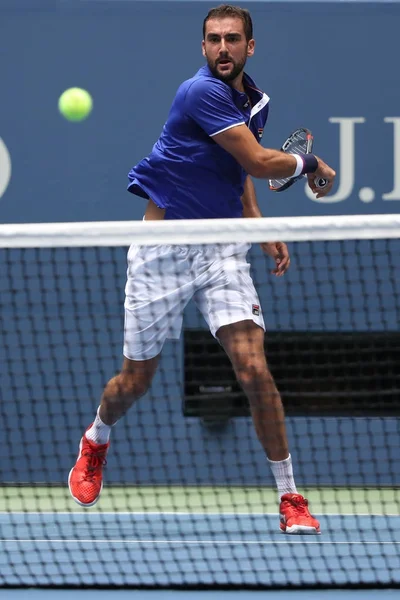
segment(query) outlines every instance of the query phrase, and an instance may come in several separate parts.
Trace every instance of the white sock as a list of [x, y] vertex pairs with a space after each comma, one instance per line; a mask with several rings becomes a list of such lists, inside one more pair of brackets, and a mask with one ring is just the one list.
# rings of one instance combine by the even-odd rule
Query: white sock
[[294, 481], [292, 464], [291, 455], [289, 454], [288, 458], [281, 461], [272, 461], [268, 459], [271, 469], [275, 479], [278, 491], [279, 501], [280, 501], [282, 495], [289, 493], [297, 493], [296, 485]]
[[90, 428], [86, 433], [86, 438], [97, 444], [104, 444], [108, 443], [110, 435], [111, 430], [111, 426], [104, 424], [100, 418], [99, 413], [100, 406], [97, 411], [96, 417], [93, 424]]

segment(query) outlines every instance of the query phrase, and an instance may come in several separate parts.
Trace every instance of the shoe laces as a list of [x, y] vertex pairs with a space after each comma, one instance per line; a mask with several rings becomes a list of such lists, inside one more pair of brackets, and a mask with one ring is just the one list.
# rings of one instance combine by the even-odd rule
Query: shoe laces
[[308, 504], [308, 500], [304, 498], [304, 497], [298, 494], [293, 494], [288, 502], [290, 503], [290, 504], [295, 510], [298, 515], [309, 515]]
[[87, 456], [88, 458], [83, 479], [86, 481], [93, 481], [97, 471], [107, 464], [105, 451], [101, 450], [97, 451], [89, 448], [82, 452], [82, 456]]

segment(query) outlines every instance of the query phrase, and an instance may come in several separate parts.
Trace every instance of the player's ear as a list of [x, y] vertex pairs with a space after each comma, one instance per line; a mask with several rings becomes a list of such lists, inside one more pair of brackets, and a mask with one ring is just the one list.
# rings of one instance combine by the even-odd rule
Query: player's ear
[[255, 48], [255, 41], [254, 39], [250, 39], [248, 43], [247, 53], [247, 57], [249, 57], [253, 56]]
[[206, 55], [205, 48], [205, 42], [203, 39], [202, 44], [202, 54], [205, 58]]

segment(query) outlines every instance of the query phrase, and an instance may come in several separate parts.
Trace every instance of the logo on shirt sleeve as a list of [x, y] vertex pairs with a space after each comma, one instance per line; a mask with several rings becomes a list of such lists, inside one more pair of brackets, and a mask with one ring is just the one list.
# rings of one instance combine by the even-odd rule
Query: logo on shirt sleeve
[[255, 304], [253, 304], [252, 307], [252, 314], [258, 316], [260, 315], [260, 306]]
[[261, 139], [263, 135], [264, 129], [265, 128], [258, 128], [258, 135], [259, 139]]

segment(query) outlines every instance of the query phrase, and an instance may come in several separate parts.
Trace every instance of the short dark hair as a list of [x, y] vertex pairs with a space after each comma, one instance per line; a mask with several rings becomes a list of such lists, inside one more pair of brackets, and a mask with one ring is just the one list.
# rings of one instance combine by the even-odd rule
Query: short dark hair
[[207, 15], [204, 20], [203, 25], [203, 39], [205, 39], [206, 24], [208, 20], [221, 18], [228, 17], [236, 17], [241, 19], [243, 23], [245, 36], [247, 41], [253, 38], [253, 25], [249, 10], [240, 7], [227, 4], [223, 4], [215, 8], [210, 9]]

